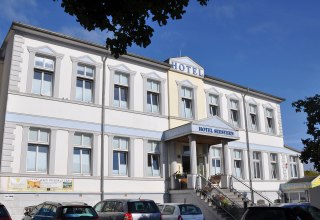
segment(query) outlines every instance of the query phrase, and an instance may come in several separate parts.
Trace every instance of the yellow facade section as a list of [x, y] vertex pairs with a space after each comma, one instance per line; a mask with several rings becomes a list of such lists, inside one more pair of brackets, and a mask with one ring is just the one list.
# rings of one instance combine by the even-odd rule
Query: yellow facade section
[[181, 100], [179, 100], [179, 93], [180, 93], [179, 89], [178, 82], [189, 81], [192, 85], [196, 87], [194, 96], [196, 97], [196, 106], [193, 105], [192, 108], [197, 111], [197, 117], [192, 118], [195, 120], [199, 120], [207, 117], [206, 112], [206, 100], [204, 88], [204, 83], [203, 79], [179, 72], [174, 71], [169, 69], [168, 74], [168, 86], [169, 108], [169, 124], [170, 128], [174, 128], [188, 123], [193, 119], [182, 118], [179, 111], [179, 105], [181, 105]]

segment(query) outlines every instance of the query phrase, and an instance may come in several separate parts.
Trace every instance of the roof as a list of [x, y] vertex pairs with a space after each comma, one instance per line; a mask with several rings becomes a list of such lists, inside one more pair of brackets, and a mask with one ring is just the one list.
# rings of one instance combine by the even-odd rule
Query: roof
[[300, 153], [302, 152], [290, 146], [286, 145], [283, 146], [288, 149], [289, 149], [298, 153]]
[[[78, 46], [80, 46], [97, 50], [103, 53], [111, 54], [109, 50], [106, 49], [105, 45], [102, 45], [77, 38], [66, 35], [52, 31], [29, 25], [19, 22], [13, 22], [8, 33], [7, 34], [1, 47], [0, 51], [4, 49], [4, 46], [8, 40], [9, 37], [12, 31], [21, 31], [23, 32], [37, 35], [39, 37], [43, 36], [47, 38], [58, 39], [67, 41], [68, 43], [75, 44]], [[243, 92], [249, 91], [248, 95], [249, 94], [253, 94], [257, 95], [273, 100], [277, 102], [281, 102], [285, 100], [285, 99], [260, 91], [253, 89], [224, 80], [211, 76], [205, 75], [204, 80], [211, 81], [224, 85], [224, 86], [239, 90]], [[171, 66], [167, 62], [163, 62], [155, 60], [131, 53], [126, 53], [128, 54], [120, 56], [121, 59], [128, 59], [142, 62], [164, 69], [169, 70]]]
[[291, 179], [286, 183], [302, 183], [311, 182], [318, 177], [316, 176], [312, 176], [312, 177], [296, 178]]

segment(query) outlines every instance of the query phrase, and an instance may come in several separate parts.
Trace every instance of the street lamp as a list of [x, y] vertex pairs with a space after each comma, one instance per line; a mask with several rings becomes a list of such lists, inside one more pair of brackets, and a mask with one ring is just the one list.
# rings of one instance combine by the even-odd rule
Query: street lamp
[[252, 184], [251, 162], [250, 155], [249, 137], [248, 127], [247, 118], [247, 114], [245, 98], [246, 96], [249, 92], [249, 88], [248, 87], [246, 93], [242, 95], [243, 101], [244, 114], [245, 122], [246, 141], [247, 148], [248, 166], [249, 178], [249, 182], [251, 194], [251, 200], [253, 204], [254, 202], [254, 198]]

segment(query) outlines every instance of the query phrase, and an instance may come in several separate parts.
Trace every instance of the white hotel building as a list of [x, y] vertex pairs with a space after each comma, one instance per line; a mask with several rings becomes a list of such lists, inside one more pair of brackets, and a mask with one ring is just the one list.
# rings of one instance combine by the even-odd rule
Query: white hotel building
[[[187, 57], [171, 58], [165, 63], [130, 54], [115, 60], [104, 47], [57, 33], [18, 23], [13, 23], [1, 47], [0, 56], [0, 199], [16, 217], [21, 217], [24, 206], [33, 205], [47, 200], [62, 201], [83, 201], [93, 205], [100, 200], [102, 193], [104, 198], [148, 198], [160, 202], [170, 200], [170, 176], [178, 172], [192, 175], [201, 174], [207, 178], [211, 175], [222, 173], [235, 176], [248, 184], [249, 174], [248, 161], [251, 161], [253, 188], [275, 200], [281, 184], [292, 178], [303, 177], [303, 167], [298, 158], [299, 152], [284, 146], [280, 106], [283, 99], [278, 97], [254, 90], [206, 75], [203, 68]], [[245, 101], [250, 150], [248, 155], [246, 142], [245, 115], [243, 100]], [[190, 181], [189, 187], [193, 188], [195, 183]]]

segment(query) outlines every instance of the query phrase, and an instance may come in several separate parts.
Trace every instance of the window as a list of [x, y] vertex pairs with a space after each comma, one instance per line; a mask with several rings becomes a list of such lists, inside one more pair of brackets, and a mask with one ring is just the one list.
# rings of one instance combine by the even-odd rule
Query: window
[[266, 121], [267, 125], [266, 128], [268, 133], [274, 133], [274, 121], [273, 110], [271, 109], [266, 109]]
[[219, 108], [219, 97], [216, 95], [214, 95], [210, 94], [209, 97], [209, 106], [210, 116], [218, 116], [220, 115]]
[[249, 104], [249, 118], [250, 122], [249, 120], [251, 130], [256, 131], [258, 130], [258, 125], [257, 118], [258, 120], [257, 113], [257, 106], [252, 104]]
[[277, 179], [278, 177], [278, 171], [277, 158], [277, 154], [273, 153], [270, 154], [270, 158], [271, 174], [271, 179]]
[[129, 107], [128, 103], [129, 93], [128, 95], [129, 83], [129, 77], [127, 74], [121, 73], [115, 73], [114, 76], [114, 106], [117, 107], [123, 108], [127, 108]]
[[239, 150], [234, 150], [234, 175], [239, 178], [242, 178], [242, 152]]
[[27, 171], [30, 172], [37, 172], [46, 173], [47, 171], [48, 163], [49, 141], [49, 131], [47, 130], [34, 128], [30, 128], [29, 133], [28, 143], [27, 160]]
[[292, 178], [298, 178], [297, 163], [298, 159], [297, 161], [298, 158], [294, 156], [290, 156], [289, 159], [290, 157], [290, 173]]
[[193, 109], [192, 108], [192, 104], [193, 90], [190, 88], [185, 87], [181, 87], [182, 109], [182, 117], [187, 118], [192, 118], [193, 116], [193, 112], [192, 114]]
[[127, 175], [128, 153], [128, 149], [129, 141], [127, 138], [115, 137], [113, 140], [113, 174], [116, 175], [123, 175], [123, 176]]
[[239, 101], [231, 99], [230, 102], [230, 108], [231, 122], [233, 126], [238, 127], [240, 126], [239, 113]]
[[76, 100], [86, 102], [93, 102], [93, 94], [94, 74], [94, 68], [92, 67], [80, 64], [78, 64], [77, 69], [76, 91]]
[[91, 156], [92, 136], [93, 135], [76, 133], [74, 136], [74, 140], [73, 161], [73, 173], [78, 174], [84, 174], [89, 175], [91, 171]]
[[148, 79], [147, 82], [147, 110], [148, 112], [159, 113], [160, 111], [159, 105], [160, 89], [160, 83], [156, 81]]
[[254, 174], [253, 178], [258, 179], [262, 178], [261, 177], [261, 165], [260, 167], [261, 161], [260, 163], [261, 157], [261, 153], [259, 152], [253, 152], [253, 168]]
[[221, 149], [219, 148], [213, 148], [212, 153], [213, 154], [212, 157], [212, 164], [211, 175], [213, 175], [220, 174], [221, 172]]
[[32, 81], [32, 93], [47, 96], [52, 96], [53, 81], [54, 65], [54, 60], [49, 58], [39, 56], [35, 56], [34, 71], [34, 73]]
[[147, 175], [150, 176], [160, 176], [160, 143], [155, 141], [149, 141], [147, 144]]

